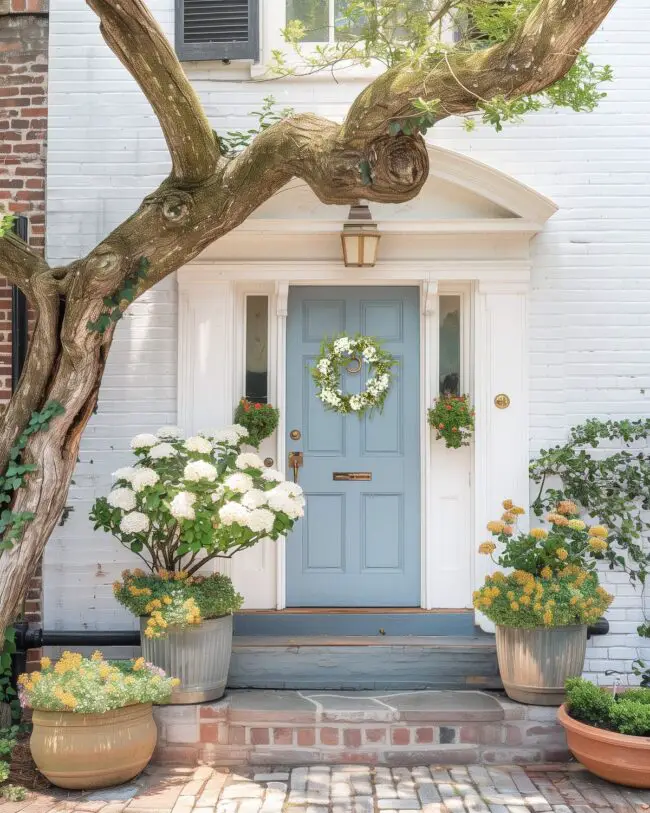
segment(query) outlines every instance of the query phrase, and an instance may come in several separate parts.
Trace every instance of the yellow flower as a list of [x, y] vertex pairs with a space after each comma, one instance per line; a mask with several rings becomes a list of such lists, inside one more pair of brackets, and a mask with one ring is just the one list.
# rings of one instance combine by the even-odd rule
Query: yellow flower
[[509, 600], [512, 601], [515, 599], [515, 593], [512, 591], [508, 591], [506, 595]]
[[575, 605], [577, 604], [579, 600], [579, 596], [573, 595], [570, 600], [570, 605], [574, 606]]
[[553, 573], [552, 569], [548, 566], [546, 566], [541, 570], [541, 574], [542, 578], [546, 579], [550, 579], [552, 577]]
[[182, 571], [177, 571], [174, 575], [175, 580], [180, 581], [184, 580], [188, 578], [188, 574], [186, 571], [180, 570]]
[[531, 601], [531, 599], [529, 595], [526, 594], [522, 596], [521, 595], [520, 602], [522, 605], [526, 606], [530, 605]]
[[496, 549], [496, 544], [492, 542], [484, 542], [480, 544], [479, 549], [479, 553], [488, 555], [493, 553]]
[[139, 657], [134, 661], [133, 666], [133, 671], [138, 671], [144, 668], [146, 662], [144, 657]]
[[556, 509], [558, 513], [567, 515], [574, 514], [578, 514], [578, 509], [577, 505], [572, 501], [568, 500], [564, 500], [559, 502]]
[[25, 673], [21, 673], [17, 680], [18, 684], [24, 686], [28, 681], [29, 683], [30, 678], [29, 674]]
[[524, 515], [526, 510], [522, 507], [514, 505], [511, 509], [510, 508], [512, 514], [519, 515]]
[[493, 520], [487, 523], [487, 529], [494, 534], [498, 534], [502, 532], [505, 526], [505, 522]]
[[99, 674], [102, 679], [106, 679], [112, 674], [112, 669], [110, 665], [103, 663], [99, 668]]
[[594, 537], [588, 538], [588, 544], [592, 551], [597, 552], [601, 552], [607, 550], [608, 544], [605, 540], [599, 537]]
[[568, 521], [568, 527], [572, 529], [572, 530], [576, 530], [580, 531], [586, 529], [586, 523], [579, 519], [573, 519]]
[[153, 627], [149, 626], [148, 625], [145, 629], [144, 633], [146, 637], [151, 638], [155, 637], [155, 631]]
[[605, 526], [597, 525], [590, 528], [589, 532], [592, 536], [606, 538], [608, 535], [608, 530]]
[[552, 610], [548, 609], [543, 613], [543, 620], [545, 625], [549, 626], [552, 624], [553, 618]]
[[51, 660], [49, 657], [45, 656], [40, 659], [40, 665], [42, 669], [48, 669], [51, 665]]
[[135, 678], [132, 676], [127, 676], [124, 681], [125, 683], [131, 685], [135, 683]]
[[162, 600], [165, 605], [171, 605], [173, 602], [172, 598], [168, 595], [164, 595]]
[[118, 581], [114, 581], [116, 582], [113, 582], [112, 587], [114, 593], [118, 593], [122, 587], [122, 583]]
[[103, 661], [103, 655], [101, 651], [97, 650], [91, 655], [91, 660], [95, 662], [99, 662]]
[[499, 571], [496, 571], [492, 576], [492, 580], [497, 583], [501, 583], [505, 582], [505, 577], [503, 573]]
[[550, 513], [547, 517], [547, 521], [555, 525], [562, 526], [567, 526], [569, 521], [566, 517], [558, 513]]
[[542, 611], [542, 605], [539, 603], [535, 603], [533, 608], [534, 610], [534, 611], [538, 613]]
[[541, 528], [534, 528], [530, 530], [530, 536], [536, 539], [541, 540], [548, 538], [548, 533], [545, 529]]
[[502, 515], [501, 520], [504, 522], [508, 524], [513, 523], [516, 519], [515, 515], [512, 513], [507, 511]]
[[171, 681], [171, 685], [174, 687], [179, 686], [181, 682], [179, 678], [172, 678]]
[[513, 508], [513, 502], [511, 499], [507, 499], [502, 502], [502, 507], [506, 510], [508, 511]]
[[506, 525], [503, 529], [503, 534], [510, 536], [512, 535], [514, 531], [513, 526], [509, 525]]
[[568, 557], [568, 551], [564, 548], [561, 547], [555, 550], [556, 555], [561, 561], [565, 561]]
[[42, 677], [41, 673], [37, 671], [38, 672], [33, 672], [31, 675], [32, 682], [35, 684], [39, 682]]
[[510, 605], [512, 610], [514, 611], [518, 611], [519, 609], [519, 603], [516, 601], [512, 601]]

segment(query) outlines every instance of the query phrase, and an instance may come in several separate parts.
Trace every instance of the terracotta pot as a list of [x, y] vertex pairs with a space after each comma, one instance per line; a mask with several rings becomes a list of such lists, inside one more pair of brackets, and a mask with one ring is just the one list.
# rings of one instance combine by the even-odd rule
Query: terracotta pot
[[63, 788], [86, 790], [117, 785], [128, 781], [142, 771], [152, 756], [157, 741], [157, 731], [150, 703], [133, 705], [100, 714], [91, 714], [33, 710], [33, 729], [30, 740], [32, 756], [39, 770], [53, 784]]
[[572, 625], [552, 628], [540, 627], [529, 629], [500, 626], [496, 628], [497, 655], [502, 682], [509, 697], [521, 703], [540, 705], [560, 705], [565, 699], [564, 685], [567, 678], [580, 676], [583, 670], [587, 639], [587, 625]]
[[633, 736], [600, 729], [580, 722], [570, 717], [563, 704], [558, 711], [558, 720], [565, 729], [569, 748], [577, 760], [594, 774], [613, 783], [633, 787], [650, 789], [650, 737]]

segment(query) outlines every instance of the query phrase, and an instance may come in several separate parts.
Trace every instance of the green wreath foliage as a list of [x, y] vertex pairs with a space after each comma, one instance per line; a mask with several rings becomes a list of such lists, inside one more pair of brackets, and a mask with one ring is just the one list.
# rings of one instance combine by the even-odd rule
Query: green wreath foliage
[[[377, 410], [381, 412], [389, 392], [393, 376], [393, 369], [398, 363], [392, 354], [385, 350], [377, 338], [358, 334], [351, 338], [345, 334], [340, 334], [332, 338], [326, 338], [322, 343], [319, 356], [315, 365], [310, 371], [317, 388], [317, 396], [327, 410], [343, 414], [353, 413], [360, 416]], [[341, 374], [354, 360], [360, 364], [360, 372], [367, 368], [365, 388], [358, 393], [352, 394], [343, 393], [341, 386]]]

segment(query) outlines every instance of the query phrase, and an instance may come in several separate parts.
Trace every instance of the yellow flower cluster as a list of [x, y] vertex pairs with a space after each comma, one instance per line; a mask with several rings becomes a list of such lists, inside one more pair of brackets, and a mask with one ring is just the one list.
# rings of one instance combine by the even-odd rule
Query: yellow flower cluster
[[603, 538], [593, 536], [588, 539], [588, 543], [591, 550], [595, 552], [602, 552], [608, 549], [608, 544]]
[[78, 702], [74, 695], [71, 692], [67, 691], [60, 687], [56, 687], [53, 692], [55, 696], [63, 705], [72, 710], [78, 705]]
[[487, 529], [494, 534], [498, 534], [502, 533], [505, 527], [505, 522], [501, 521], [492, 520], [487, 523]]
[[598, 585], [596, 574], [571, 565], [554, 574], [551, 568], [545, 569], [540, 579], [521, 569], [507, 575], [498, 572], [486, 578], [485, 585], [474, 593], [474, 606], [485, 613], [498, 624], [517, 627], [560, 626], [576, 623], [591, 623], [603, 613], [612, 601], [612, 597], [603, 587]]
[[479, 553], [483, 554], [488, 555], [492, 554], [496, 549], [496, 544], [490, 541], [487, 541], [480, 544], [479, 549]]
[[183, 605], [186, 610], [186, 621], [190, 624], [200, 624], [202, 620], [201, 612], [196, 602], [193, 598], [188, 598]]
[[151, 595], [151, 590], [146, 587], [139, 588], [131, 583], [128, 587], [129, 592], [133, 596], [147, 596]]
[[58, 674], [64, 674], [68, 672], [79, 670], [83, 660], [83, 656], [79, 653], [74, 653], [66, 650], [62, 654], [61, 659], [55, 664], [54, 671]]
[[545, 529], [536, 527], [530, 530], [530, 536], [538, 540], [543, 540], [548, 537], [548, 533]]
[[596, 526], [592, 526], [589, 530], [590, 535], [596, 537], [607, 538], [608, 534], [608, 529], [604, 526], [598, 525]]

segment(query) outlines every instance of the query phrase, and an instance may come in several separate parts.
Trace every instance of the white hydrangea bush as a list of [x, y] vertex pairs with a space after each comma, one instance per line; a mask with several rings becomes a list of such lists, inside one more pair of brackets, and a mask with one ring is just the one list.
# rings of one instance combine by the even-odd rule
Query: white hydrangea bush
[[305, 502], [301, 487], [286, 480], [281, 472], [267, 467], [256, 453], [240, 451], [248, 433], [244, 427], [235, 424], [219, 430], [207, 431], [185, 439], [178, 427], [164, 426], [155, 434], [137, 434], [130, 443], [136, 460], [133, 465], [120, 468], [114, 474], [114, 486], [107, 496], [96, 499], [90, 514], [94, 526], [112, 534], [125, 546], [143, 559], [151, 571], [183, 571], [191, 575], [213, 558], [228, 557], [265, 539], [275, 540], [286, 535], [303, 514]]

